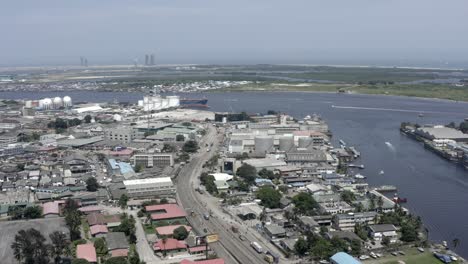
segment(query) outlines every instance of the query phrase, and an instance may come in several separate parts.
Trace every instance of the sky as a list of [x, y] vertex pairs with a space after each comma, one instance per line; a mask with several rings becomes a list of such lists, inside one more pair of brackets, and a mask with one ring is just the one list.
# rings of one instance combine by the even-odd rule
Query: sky
[[135, 59], [143, 63], [145, 54], [154, 53], [158, 64], [246, 64], [267, 63], [290, 64], [351, 64], [355, 65], [374, 64], [441, 64], [452, 65], [468, 63], [468, 1], [464, 0], [245, 0], [127, 0], [86, 0], [74, 1], [52, 0], [17, 0], [2, 2], [0, 10], [0, 66], [57, 65], [79, 65], [81, 55], [87, 57], [90, 65], [115, 64], [132, 64]]

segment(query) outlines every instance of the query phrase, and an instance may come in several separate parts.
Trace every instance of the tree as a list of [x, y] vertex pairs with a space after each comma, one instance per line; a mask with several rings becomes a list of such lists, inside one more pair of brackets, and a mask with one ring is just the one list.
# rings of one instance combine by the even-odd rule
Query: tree
[[185, 137], [184, 136], [179, 134], [180, 135], [176, 135], [176, 140], [177, 142], [181, 142], [185, 141]]
[[115, 229], [120, 232], [124, 232], [126, 236], [127, 236], [130, 243], [134, 243], [136, 242], [136, 238], [135, 231], [136, 230], [135, 226], [135, 222], [136, 222], [133, 216], [132, 215], [128, 216], [127, 214], [123, 214], [121, 217], [121, 224]]
[[164, 143], [163, 147], [164, 148], [160, 151], [168, 153], [173, 152], [177, 151], [176, 150], [175, 146], [172, 145], [167, 143]]
[[310, 254], [316, 258], [317, 259], [323, 259], [328, 258], [331, 254], [331, 252], [332, 246], [330, 242], [322, 238], [319, 238], [310, 249]]
[[183, 151], [189, 153], [196, 153], [199, 148], [198, 144], [197, 142], [193, 140], [188, 140], [183, 146]]
[[248, 164], [244, 163], [241, 167], [239, 167], [236, 173], [236, 175], [243, 179], [244, 179], [244, 181], [250, 185], [251, 185], [254, 183], [257, 176], [257, 173], [256, 168]]
[[96, 179], [97, 178], [91, 177], [89, 177], [86, 181], [86, 187], [87, 191], [93, 192], [97, 191], [97, 190], [99, 187], [99, 185]]
[[188, 232], [184, 226], [181, 226], [177, 228], [173, 231], [173, 238], [177, 239], [178, 240], [183, 240], [187, 238], [188, 236]]
[[127, 259], [126, 261], [126, 257], [121, 256], [119, 257], [112, 257], [108, 259], [103, 263], [105, 264], [128, 264]]
[[350, 204], [356, 199], [354, 193], [352, 191], [346, 190], [341, 193], [341, 199], [346, 202]]
[[310, 193], [302, 192], [293, 197], [292, 201], [295, 205], [294, 209], [296, 213], [304, 215], [314, 215], [315, 213], [315, 209], [319, 207], [318, 203], [315, 200]]
[[102, 238], [97, 238], [94, 242], [94, 246], [96, 250], [97, 255], [99, 256], [103, 256], [107, 255], [108, 249], [107, 251], [107, 246], [105, 240]]
[[402, 234], [400, 239], [403, 241], [408, 242], [413, 242], [418, 240], [418, 232], [414, 225], [407, 223], [406, 223], [401, 226], [401, 230], [400, 230]]
[[84, 118], [85, 123], [91, 123], [92, 118], [91, 115], [86, 115]]
[[302, 257], [303, 256], [305, 255], [309, 248], [308, 247], [307, 241], [302, 237], [299, 237], [299, 238], [294, 245], [294, 249], [296, 253], [297, 254]]
[[121, 208], [124, 209], [127, 205], [127, 203], [129, 199], [127, 195], [126, 194], [122, 194], [119, 199], [118, 203]]
[[80, 238], [80, 234], [81, 216], [79, 211], [78, 210], [78, 204], [73, 200], [69, 198], [69, 199], [66, 200], [64, 208], [65, 221], [70, 231], [70, 239], [73, 241]]
[[167, 237], [166, 235], [162, 235], [161, 237], [161, 241], [163, 246], [163, 255], [165, 258], [167, 253], [166, 250]]
[[258, 172], [258, 175], [262, 178], [266, 178], [271, 180], [275, 179], [275, 175], [276, 176], [273, 172], [273, 171], [265, 169], [264, 167], [263, 169]]
[[362, 245], [360, 241], [358, 240], [352, 240], [350, 244], [351, 250], [351, 254], [356, 256], [361, 254], [362, 250]]
[[136, 173], [140, 173], [142, 170], [143, 172], [144, 166], [141, 164], [137, 164], [135, 167], [135, 171]]
[[459, 128], [463, 133], [468, 133], [468, 121], [464, 121], [460, 123]]
[[280, 192], [270, 187], [261, 187], [257, 192], [256, 197], [261, 200], [262, 205], [269, 208], [279, 208], [280, 206], [280, 202], [282, 195]]
[[33, 219], [40, 218], [42, 215], [42, 208], [38, 206], [29, 206], [24, 209], [24, 213], [23, 214], [24, 218], [29, 219]]
[[377, 204], [380, 212], [381, 211], [382, 211], [383, 206], [384, 202], [382, 197], [380, 195], [378, 199], [377, 200]]
[[207, 191], [211, 194], [218, 194], [218, 190], [216, 185], [215, 183], [215, 179], [213, 175], [209, 175], [205, 172], [203, 172], [200, 176], [200, 180], [202, 185], [204, 185]]
[[49, 237], [52, 243], [51, 251], [53, 258], [54, 256], [54, 261], [56, 264], [60, 262], [61, 258], [62, 255], [66, 254], [66, 251], [70, 244], [70, 242], [67, 238], [65, 234], [65, 233], [58, 231], [54, 231], [53, 233], [49, 234]]
[[188, 153], [184, 152], [183, 152], [179, 154], [178, 160], [181, 162], [186, 162], [190, 159], [190, 155]]
[[42, 234], [37, 230], [33, 228], [27, 230], [21, 230], [16, 234], [13, 242], [11, 246], [13, 250], [15, 258], [20, 262], [24, 259], [24, 263], [29, 264], [49, 264], [49, 254], [48, 249], [51, 247], [45, 243], [46, 240]]
[[358, 236], [363, 240], [366, 241], [368, 238], [368, 234], [365, 229], [365, 228], [362, 224], [358, 223], [357, 222], [354, 228], [354, 233]]

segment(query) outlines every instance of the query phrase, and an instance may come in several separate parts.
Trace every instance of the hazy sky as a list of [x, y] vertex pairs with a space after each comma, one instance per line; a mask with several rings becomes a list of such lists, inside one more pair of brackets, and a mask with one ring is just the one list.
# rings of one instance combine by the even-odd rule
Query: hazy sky
[[336, 63], [361, 64], [386, 61], [401, 62], [459, 62], [468, 61], [468, 0], [462, 0], [291, 0], [188, 0], [142, 1], [100, 0], [58, 1], [46, 0], [2, 1], [0, 8], [0, 65], [79, 64], [79, 56], [86, 56], [91, 64], [125, 63], [130, 64], [136, 58], [143, 63], [145, 53], [156, 53], [157, 63]]

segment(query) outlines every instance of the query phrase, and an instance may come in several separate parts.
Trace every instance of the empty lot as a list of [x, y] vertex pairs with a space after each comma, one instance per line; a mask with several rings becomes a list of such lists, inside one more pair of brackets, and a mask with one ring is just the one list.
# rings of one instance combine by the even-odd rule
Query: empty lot
[[38, 230], [49, 240], [49, 234], [55, 231], [59, 231], [68, 232], [63, 218], [48, 218], [46, 219], [23, 220], [19, 221], [10, 221], [0, 222], [0, 257], [1, 263], [14, 263], [18, 262], [14, 259], [13, 252], [11, 246], [15, 236], [19, 230], [24, 229], [34, 228]]

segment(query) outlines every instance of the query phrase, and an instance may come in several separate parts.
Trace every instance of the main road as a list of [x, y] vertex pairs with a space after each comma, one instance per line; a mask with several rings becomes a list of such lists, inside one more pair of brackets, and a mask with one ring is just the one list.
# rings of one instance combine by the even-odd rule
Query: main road
[[[176, 179], [177, 191], [177, 197], [179, 202], [189, 214], [188, 220], [196, 232], [200, 234], [211, 233], [215, 233], [219, 235], [219, 241], [210, 244], [210, 247], [222, 258], [228, 263], [239, 263], [244, 264], [249, 263], [256, 264], [254, 263], [264, 264], [263, 255], [258, 253], [251, 248], [249, 244], [240, 240], [237, 235], [232, 232], [228, 223], [216, 217], [211, 217], [206, 221], [202, 215], [210, 213], [205, 204], [195, 190], [196, 186], [195, 182], [197, 177], [201, 174], [203, 164], [214, 155], [217, 151], [220, 139], [216, 130], [212, 125], [207, 125], [207, 133], [200, 141], [201, 150], [193, 155], [191, 159], [181, 170]], [[204, 149], [205, 144], [211, 145], [210, 149]]]

